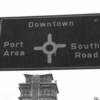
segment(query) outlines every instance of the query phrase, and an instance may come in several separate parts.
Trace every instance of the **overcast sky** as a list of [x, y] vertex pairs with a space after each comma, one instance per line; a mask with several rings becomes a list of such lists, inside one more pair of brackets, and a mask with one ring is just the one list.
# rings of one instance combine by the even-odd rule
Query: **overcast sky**
[[19, 87], [19, 83], [24, 83], [25, 81], [24, 74], [34, 74], [32, 75], [39, 74], [45, 74], [52, 73], [55, 80], [57, 80], [58, 88], [59, 89], [58, 100], [89, 100], [93, 100], [95, 96], [96, 97], [100, 97], [100, 70], [51, 70], [47, 71], [48, 70], [44, 71], [4, 71], [0, 72], [0, 100], [18, 100], [19, 95], [20, 97], [20, 92], [18, 88]]

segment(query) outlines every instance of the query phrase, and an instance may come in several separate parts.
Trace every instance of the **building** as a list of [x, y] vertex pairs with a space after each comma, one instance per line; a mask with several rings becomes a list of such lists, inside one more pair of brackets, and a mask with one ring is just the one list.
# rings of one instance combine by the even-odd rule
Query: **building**
[[26, 81], [27, 82], [19, 84], [19, 88], [20, 92], [21, 96], [20, 94], [19, 100], [57, 100], [57, 95], [59, 91], [58, 90], [56, 81], [53, 80], [53, 78], [52, 74], [38, 75], [34, 75], [24, 74]]

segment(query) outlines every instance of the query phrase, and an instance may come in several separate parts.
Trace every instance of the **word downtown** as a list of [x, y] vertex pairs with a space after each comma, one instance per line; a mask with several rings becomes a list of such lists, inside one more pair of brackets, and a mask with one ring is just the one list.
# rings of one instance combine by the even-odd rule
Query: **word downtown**
[[29, 23], [28, 21], [28, 28], [40, 28], [47, 27], [45, 28], [52, 27], [63, 27], [70, 26], [74, 26], [74, 22], [72, 21], [57, 21], [43, 22], [34, 22], [30, 21]]

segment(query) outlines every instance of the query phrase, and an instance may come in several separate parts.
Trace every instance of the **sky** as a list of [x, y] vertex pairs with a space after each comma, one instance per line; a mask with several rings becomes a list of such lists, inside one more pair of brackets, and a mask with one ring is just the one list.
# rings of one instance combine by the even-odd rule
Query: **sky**
[[39, 74], [45, 74], [52, 73], [55, 81], [56, 80], [57, 80], [58, 90], [59, 88], [58, 100], [89, 100], [94, 100], [94, 97], [96, 97], [100, 98], [100, 70], [92, 69], [90, 70], [50, 70], [30, 71], [1, 71], [0, 74], [0, 100], [18, 100], [18, 98], [20, 95], [19, 87], [18, 89], [20, 83], [24, 83], [25, 81], [24, 74], [30, 74], [34, 75]]

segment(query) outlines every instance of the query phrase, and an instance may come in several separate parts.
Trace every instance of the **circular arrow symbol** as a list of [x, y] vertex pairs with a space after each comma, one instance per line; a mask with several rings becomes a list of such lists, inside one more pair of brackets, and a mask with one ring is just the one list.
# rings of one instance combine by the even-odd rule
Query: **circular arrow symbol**
[[48, 40], [42, 45], [44, 46], [38, 46], [34, 47], [34, 50], [38, 51], [39, 50], [43, 51], [43, 53], [47, 55], [47, 63], [52, 63], [52, 55], [55, 54], [56, 54], [58, 48], [65, 48], [66, 46], [66, 44], [56, 44], [56, 43], [52, 41], [52, 34], [48, 34]]

